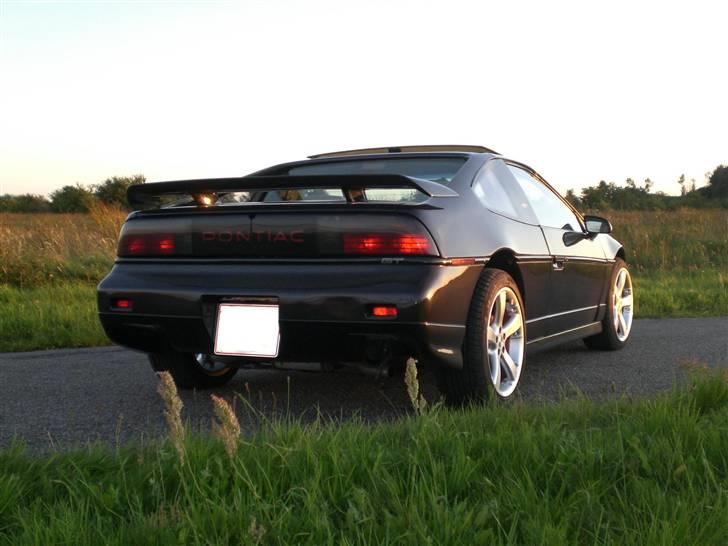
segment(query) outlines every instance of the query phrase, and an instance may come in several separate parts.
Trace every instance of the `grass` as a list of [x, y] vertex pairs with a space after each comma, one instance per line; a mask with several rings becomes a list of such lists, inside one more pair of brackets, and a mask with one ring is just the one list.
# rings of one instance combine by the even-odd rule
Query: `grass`
[[237, 439], [233, 450], [220, 439], [189, 435], [182, 439], [180, 456], [172, 441], [114, 448], [99, 446], [62, 454], [32, 455], [16, 445], [0, 454], [0, 544], [213, 544], [621, 544], [690, 545], [725, 544], [728, 533], [728, 385], [724, 377], [710, 376], [657, 398], [596, 403], [581, 399], [551, 404], [497, 405], [463, 412], [438, 408], [396, 422], [371, 426], [353, 422], [335, 426], [320, 422], [309, 425], [287, 422], [270, 423], [249, 439]]
[[[98, 205], [88, 215], [68, 214], [0, 214], [0, 301], [2, 308], [0, 315], [0, 351], [28, 350], [67, 346], [89, 346], [109, 343], [96, 323], [94, 287], [109, 270], [114, 258], [117, 234], [126, 212]], [[635, 281], [637, 317], [728, 315], [728, 210], [715, 210], [683, 210], [667, 212], [621, 212], [605, 213], [615, 225], [615, 237], [624, 244]], [[58, 309], [61, 300], [69, 309]]]
[[661, 272], [653, 273], [637, 273], [634, 277], [634, 285], [636, 296], [635, 315], [640, 318], [714, 316], [728, 315], [728, 270], [706, 269], [676, 273]]
[[64, 282], [22, 289], [0, 284], [0, 351], [22, 351], [40, 349], [98, 346], [110, 344], [97, 319], [95, 285], [76, 281]]
[[0, 258], [0, 283], [22, 288], [50, 285], [68, 281], [81, 281], [91, 284], [97, 283], [109, 270], [115, 255], [117, 235], [125, 215], [121, 210], [102, 205], [96, 205], [90, 214], [20, 214], [8, 213], [0, 214]]
[[614, 236], [626, 247], [627, 259], [637, 276], [643, 273], [668, 273], [681, 274], [697, 271], [714, 270], [728, 273], [728, 209], [698, 210], [683, 209], [678, 211], [664, 212], [657, 211], [645, 212], [632, 211], [626, 212], [604, 212], [614, 225]]

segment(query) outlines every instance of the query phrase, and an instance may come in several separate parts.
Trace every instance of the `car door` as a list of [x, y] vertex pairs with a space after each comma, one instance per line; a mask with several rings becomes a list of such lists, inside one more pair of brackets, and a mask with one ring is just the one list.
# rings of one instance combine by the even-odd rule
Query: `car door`
[[509, 163], [509, 168], [526, 197], [539, 222], [548, 246], [552, 261], [551, 281], [552, 289], [550, 297], [548, 314], [540, 320], [547, 321], [546, 330], [550, 335], [580, 327], [593, 322], [597, 319], [608, 268], [608, 263], [601, 244], [592, 237], [587, 236], [581, 220], [559, 195], [533, 171], [521, 164]]

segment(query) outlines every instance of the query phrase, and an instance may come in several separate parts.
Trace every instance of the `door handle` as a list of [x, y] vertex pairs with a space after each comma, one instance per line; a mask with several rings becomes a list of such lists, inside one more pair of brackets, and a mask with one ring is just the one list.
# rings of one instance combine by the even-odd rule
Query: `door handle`
[[565, 266], [565, 259], [563, 258], [554, 258], [552, 265], [553, 270], [556, 271], [563, 271]]

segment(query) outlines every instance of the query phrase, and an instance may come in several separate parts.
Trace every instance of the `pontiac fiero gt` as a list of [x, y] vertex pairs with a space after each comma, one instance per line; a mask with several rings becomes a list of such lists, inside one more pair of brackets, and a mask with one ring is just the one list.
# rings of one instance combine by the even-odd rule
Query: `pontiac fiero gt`
[[133, 209], [121, 230], [116, 263], [98, 288], [99, 317], [113, 342], [148, 353], [153, 369], [170, 371], [180, 388], [215, 387], [229, 381], [239, 368], [294, 361], [319, 362], [328, 367], [350, 364], [379, 371], [398, 367], [410, 356], [433, 368], [446, 399], [453, 404], [484, 399], [490, 392], [504, 398], [513, 394], [523, 373], [527, 348], [581, 338], [594, 349], [620, 349], [629, 339], [633, 316], [633, 289], [622, 246], [609, 235], [612, 226], [603, 218], [581, 215], [530, 167], [479, 146], [415, 146], [346, 151], [312, 156], [307, 160], [281, 164], [244, 177], [155, 183], [129, 187], [128, 199]]

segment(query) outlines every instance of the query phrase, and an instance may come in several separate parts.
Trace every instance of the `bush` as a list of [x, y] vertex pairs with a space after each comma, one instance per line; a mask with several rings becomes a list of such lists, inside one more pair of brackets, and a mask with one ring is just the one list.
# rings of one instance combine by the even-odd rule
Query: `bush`
[[94, 194], [97, 199], [103, 203], [109, 205], [114, 205], [125, 208], [128, 208], [126, 195], [127, 189], [132, 185], [141, 184], [145, 183], [146, 179], [141, 173], [126, 177], [119, 177], [115, 176], [107, 179], [95, 188]]
[[28, 213], [47, 212], [51, 210], [51, 205], [47, 198], [41, 195], [30, 194], [16, 195], [5, 194], [0, 197], [0, 212], [17, 212]]
[[91, 190], [79, 184], [73, 186], [68, 185], [58, 190], [54, 191], [51, 195], [51, 210], [54, 212], [88, 212], [89, 208], [94, 200], [94, 196]]

